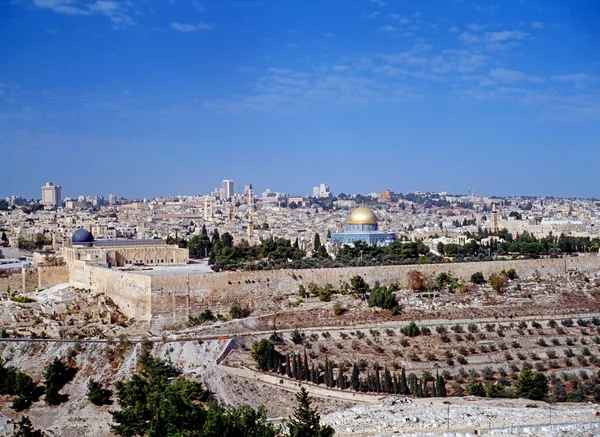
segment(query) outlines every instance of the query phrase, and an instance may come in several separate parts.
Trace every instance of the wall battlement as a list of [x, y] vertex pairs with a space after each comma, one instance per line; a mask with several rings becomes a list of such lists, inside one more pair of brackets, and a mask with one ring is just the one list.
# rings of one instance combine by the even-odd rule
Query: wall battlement
[[486, 278], [503, 270], [514, 269], [520, 277], [531, 277], [537, 275], [548, 277], [564, 274], [568, 271], [595, 272], [600, 271], [600, 256], [581, 256], [569, 258], [506, 261], [435, 264], [294, 270], [288, 269], [267, 271], [178, 274], [149, 275], [103, 267], [82, 261], [74, 261], [67, 267], [39, 267], [0, 280], [0, 288], [5, 289], [8, 284], [14, 290], [23, 289], [27, 291], [67, 282], [77, 286], [102, 291], [116, 303], [124, 314], [131, 318], [148, 321], [157, 326], [186, 322], [190, 316], [195, 316], [206, 309], [226, 314], [234, 300], [249, 308], [278, 309], [281, 301], [297, 296], [298, 286], [315, 283], [321, 286], [330, 283], [335, 289], [350, 281], [353, 276], [360, 275], [371, 285], [378, 280], [383, 286], [395, 283], [406, 288], [409, 271], [416, 270], [432, 278], [443, 272], [449, 273], [467, 282], [473, 273], [481, 271]]

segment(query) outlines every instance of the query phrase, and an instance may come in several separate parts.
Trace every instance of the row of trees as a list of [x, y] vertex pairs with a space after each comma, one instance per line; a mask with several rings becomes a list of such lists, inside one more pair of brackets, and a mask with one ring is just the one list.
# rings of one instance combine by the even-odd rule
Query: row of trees
[[301, 381], [311, 382], [315, 384], [324, 384], [329, 388], [349, 389], [362, 392], [371, 392], [395, 394], [412, 394], [418, 397], [445, 397], [447, 393], [444, 379], [438, 374], [430, 386], [427, 376], [419, 379], [413, 372], [407, 376], [404, 367], [399, 374], [393, 373], [386, 367], [382, 368], [375, 362], [374, 372], [368, 372], [365, 377], [361, 377], [361, 365], [364, 371], [364, 364], [354, 363], [350, 376], [345, 374], [346, 370], [342, 365], [337, 365], [337, 371], [334, 371], [335, 364], [326, 357], [325, 364], [319, 363], [316, 367], [314, 363], [309, 364], [307, 354], [292, 353], [284, 354], [279, 353], [272, 342], [266, 339], [262, 339], [253, 343], [252, 348], [252, 356], [255, 360], [259, 369], [263, 371], [271, 371]]
[[555, 237], [551, 234], [545, 238], [539, 239], [526, 231], [513, 237], [509, 230], [503, 229], [494, 235], [505, 241], [499, 242], [492, 239], [489, 244], [480, 244], [482, 235], [470, 235], [474, 239], [463, 245], [438, 243], [437, 250], [443, 256], [456, 258], [473, 257], [485, 258], [495, 255], [504, 256], [510, 254], [517, 254], [525, 256], [534, 256], [564, 254], [581, 253], [596, 251], [600, 248], [600, 238], [566, 236], [562, 233], [559, 237]]
[[[366, 364], [363, 360], [354, 363], [348, 375], [349, 368], [335, 363], [327, 358], [324, 363], [315, 364], [309, 361], [306, 353], [279, 353], [271, 341], [264, 339], [253, 343], [252, 354], [260, 370], [274, 372], [301, 381], [323, 384], [330, 388], [347, 389], [359, 392], [367, 392], [412, 395], [419, 397], [444, 397], [448, 395], [446, 387], [446, 378], [453, 378], [447, 371], [443, 376], [438, 373], [434, 376], [426, 372], [420, 378], [412, 372], [407, 375], [403, 367], [399, 373], [393, 373], [386, 367], [382, 368], [375, 362], [372, 371], [366, 372], [365, 376]], [[518, 397], [536, 400], [546, 399], [553, 402], [581, 402], [591, 398], [600, 402], [600, 372], [592, 378], [582, 370], [583, 382], [579, 381], [576, 375], [564, 374], [565, 382], [555, 375], [552, 376], [552, 391], [550, 395], [550, 384], [544, 373], [525, 369], [519, 375], [512, 389], [505, 377], [493, 382], [492, 376], [486, 376], [486, 382], [474, 378], [467, 384], [466, 393], [470, 395], [494, 398], [507, 398]], [[406, 335], [414, 336], [419, 334], [417, 324], [411, 323], [405, 327], [407, 331]], [[462, 396], [465, 392], [461, 385], [457, 382], [452, 386], [456, 396]], [[564, 382], [570, 383], [570, 388]]]
[[396, 264], [417, 263], [421, 257], [430, 253], [429, 248], [422, 242], [405, 242], [395, 241], [386, 246], [370, 245], [361, 241], [356, 241], [353, 246], [344, 245], [338, 249], [336, 260], [341, 263], [350, 265], [357, 260], [365, 262], [374, 262], [378, 264]]

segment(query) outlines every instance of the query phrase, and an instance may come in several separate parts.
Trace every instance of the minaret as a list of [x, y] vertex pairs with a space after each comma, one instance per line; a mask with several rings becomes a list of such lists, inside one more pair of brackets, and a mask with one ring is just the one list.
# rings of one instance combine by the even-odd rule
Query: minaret
[[496, 209], [496, 205], [492, 204], [491, 220], [491, 224], [490, 229], [491, 233], [497, 233], [499, 230], [498, 217], [498, 213]]
[[247, 198], [248, 209], [249, 211], [253, 211], [254, 209], [254, 203], [253, 188], [252, 183], [250, 183], [248, 191], [248, 200]]
[[253, 223], [250, 216], [249, 217], [247, 227], [247, 234], [249, 242], [250, 243], [253, 237], [254, 228]]

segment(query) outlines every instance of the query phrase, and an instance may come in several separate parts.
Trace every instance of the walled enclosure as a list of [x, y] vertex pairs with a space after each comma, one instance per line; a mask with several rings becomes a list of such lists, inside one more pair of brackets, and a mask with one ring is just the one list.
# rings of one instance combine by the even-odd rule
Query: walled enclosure
[[417, 270], [429, 277], [434, 277], [443, 272], [450, 273], [464, 281], [469, 281], [472, 274], [479, 271], [487, 278], [493, 273], [514, 268], [520, 277], [530, 277], [536, 274], [547, 277], [563, 274], [567, 271], [575, 270], [588, 272], [600, 270], [600, 256], [556, 259], [436, 264], [347, 268], [260, 271], [250, 272], [226, 272], [207, 274], [167, 276], [152, 276], [151, 295], [152, 321], [157, 324], [184, 322], [190, 316], [195, 316], [207, 308], [215, 312], [227, 313], [232, 302], [236, 301], [252, 310], [258, 306], [275, 309], [278, 302], [291, 296], [297, 296], [298, 286], [302, 283], [305, 287], [312, 282], [321, 286], [328, 283], [336, 287], [340, 287], [356, 275], [361, 275], [372, 286], [376, 280], [383, 285], [398, 284], [402, 287], [407, 287], [408, 271]]
[[403, 287], [407, 287], [408, 271], [417, 270], [432, 278], [443, 272], [450, 273], [467, 282], [473, 273], [480, 271], [487, 278], [493, 273], [514, 268], [520, 277], [530, 277], [536, 274], [545, 277], [563, 274], [568, 271], [594, 272], [600, 270], [600, 256], [581, 256], [570, 258], [510, 261], [435, 264], [346, 268], [230, 272], [184, 275], [152, 275], [106, 268], [80, 261], [73, 262], [70, 267], [40, 267], [0, 280], [0, 290], [10, 285], [13, 290], [25, 289], [30, 291], [68, 281], [75, 286], [97, 290], [106, 293], [127, 317], [148, 321], [158, 327], [170, 324], [186, 322], [190, 316], [195, 316], [206, 309], [226, 314], [231, 304], [236, 301], [250, 309], [275, 310], [281, 301], [297, 295], [299, 284], [306, 286], [312, 282], [322, 286], [328, 283], [339, 287], [356, 275], [361, 275], [372, 286], [376, 280], [383, 285], [397, 283]]

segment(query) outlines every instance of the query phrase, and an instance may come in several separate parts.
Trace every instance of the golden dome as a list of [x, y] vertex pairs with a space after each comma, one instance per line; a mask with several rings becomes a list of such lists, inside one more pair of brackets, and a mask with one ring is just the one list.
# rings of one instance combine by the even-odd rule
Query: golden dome
[[349, 224], [353, 225], [366, 224], [377, 224], [377, 218], [373, 212], [369, 209], [363, 206], [360, 206], [353, 211], [350, 216]]

